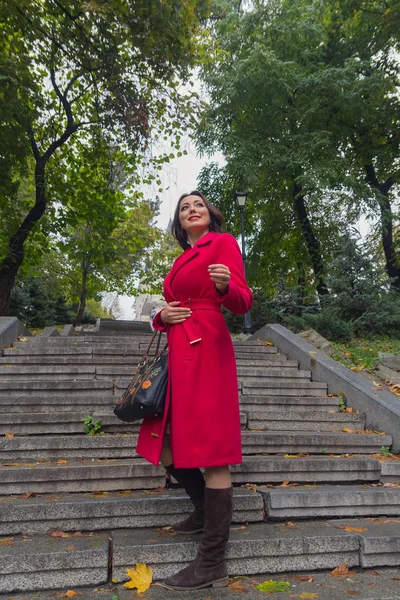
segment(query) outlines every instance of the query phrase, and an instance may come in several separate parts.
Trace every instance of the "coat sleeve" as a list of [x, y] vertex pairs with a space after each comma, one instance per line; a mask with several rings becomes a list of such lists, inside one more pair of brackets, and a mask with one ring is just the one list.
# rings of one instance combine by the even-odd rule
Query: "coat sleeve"
[[161, 318], [161, 313], [163, 309], [161, 309], [155, 316], [152, 322], [153, 328], [158, 331], [166, 332], [168, 327], [168, 325], [163, 322]]
[[229, 283], [227, 292], [221, 296], [219, 293], [219, 299], [226, 308], [233, 313], [238, 314], [244, 314], [250, 310], [253, 302], [253, 297], [252, 290], [248, 287], [244, 273], [242, 257], [237, 240], [230, 234], [220, 234], [217, 239], [217, 248], [215, 264], [223, 264], [227, 266], [231, 273], [231, 278]]

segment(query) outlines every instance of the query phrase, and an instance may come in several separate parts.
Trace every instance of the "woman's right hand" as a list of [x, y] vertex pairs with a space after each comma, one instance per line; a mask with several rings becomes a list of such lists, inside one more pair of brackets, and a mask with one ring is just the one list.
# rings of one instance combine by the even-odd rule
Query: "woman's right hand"
[[192, 312], [189, 308], [181, 307], [179, 301], [175, 301], [168, 304], [160, 313], [160, 317], [163, 323], [172, 325], [182, 323], [189, 317], [191, 316]]

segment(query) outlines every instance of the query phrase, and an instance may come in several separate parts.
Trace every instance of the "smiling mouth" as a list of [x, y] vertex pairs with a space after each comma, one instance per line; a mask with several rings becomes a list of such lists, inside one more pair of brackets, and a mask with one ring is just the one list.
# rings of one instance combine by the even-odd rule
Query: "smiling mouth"
[[198, 216], [193, 216], [189, 218], [189, 221], [194, 220], [200, 219], [200, 217]]

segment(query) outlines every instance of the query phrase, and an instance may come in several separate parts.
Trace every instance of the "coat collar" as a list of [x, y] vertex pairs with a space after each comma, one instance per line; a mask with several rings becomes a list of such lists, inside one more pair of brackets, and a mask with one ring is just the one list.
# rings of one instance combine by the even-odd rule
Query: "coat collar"
[[200, 249], [204, 246], [209, 245], [218, 234], [214, 232], [208, 232], [197, 241], [194, 246], [185, 250], [176, 260], [170, 272], [166, 284], [168, 281], [168, 292], [172, 297], [171, 285], [174, 278], [179, 270], [186, 264], [193, 259], [200, 253]]

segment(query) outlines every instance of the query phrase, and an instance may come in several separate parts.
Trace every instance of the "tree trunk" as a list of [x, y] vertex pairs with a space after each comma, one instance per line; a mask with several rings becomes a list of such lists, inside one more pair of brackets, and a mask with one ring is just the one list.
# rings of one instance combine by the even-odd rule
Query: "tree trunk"
[[311, 260], [315, 276], [317, 293], [321, 296], [328, 295], [329, 293], [325, 280], [325, 274], [321, 252], [321, 247], [319, 239], [315, 236], [310, 222], [308, 218], [303, 194], [301, 186], [294, 181], [293, 192], [294, 206], [296, 215], [301, 227], [304, 238]]
[[394, 183], [393, 179], [390, 176], [385, 183], [381, 184], [378, 180], [373, 165], [365, 165], [366, 173], [366, 180], [370, 186], [379, 191], [378, 201], [379, 201], [381, 217], [381, 236], [385, 259], [385, 267], [388, 275], [391, 279], [391, 286], [400, 290], [400, 269], [396, 260], [396, 254], [393, 241], [393, 214], [391, 209], [391, 205], [389, 197], [389, 192]]
[[0, 266], [0, 316], [8, 316], [11, 294], [18, 271], [24, 259], [24, 244], [30, 232], [38, 221], [40, 220], [46, 208], [45, 169], [45, 161], [41, 159], [36, 161], [35, 174], [36, 202], [14, 235], [9, 239], [8, 253], [4, 259]]
[[297, 262], [297, 267], [298, 271], [297, 284], [296, 302], [298, 309], [297, 314], [301, 315], [304, 304], [305, 292], [305, 283], [306, 283], [304, 266], [302, 262]]
[[81, 323], [86, 305], [87, 287], [88, 271], [84, 268], [82, 272], [82, 276], [81, 289], [79, 305], [75, 318], [73, 325], [78, 327]]

